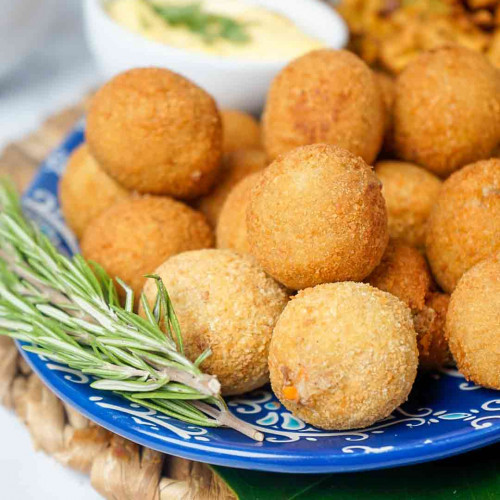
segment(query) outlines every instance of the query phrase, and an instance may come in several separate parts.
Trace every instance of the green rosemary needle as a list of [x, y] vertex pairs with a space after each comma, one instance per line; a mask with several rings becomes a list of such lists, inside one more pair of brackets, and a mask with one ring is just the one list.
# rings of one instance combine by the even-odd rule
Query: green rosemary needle
[[[141, 296], [146, 318], [133, 313], [134, 296], [131, 289], [120, 280], [116, 280], [126, 291], [125, 307], [120, 306], [114, 282], [101, 267], [94, 263], [89, 263], [80, 255], [67, 257], [58, 252], [49, 239], [24, 217], [16, 191], [7, 179], [0, 179], [0, 333], [25, 342], [24, 349], [78, 370], [95, 378], [91, 385], [95, 389], [115, 392], [133, 402], [195, 425], [214, 427], [224, 425], [235, 429], [256, 440], [263, 440], [263, 435], [251, 426], [231, 414], [220, 394], [220, 384], [216, 377], [203, 373], [198, 366], [211, 353], [207, 350], [193, 363], [183, 355], [181, 330], [168, 294], [161, 280], [155, 275], [148, 276], [156, 281], [158, 291], [154, 307], [150, 308], [145, 297]], [[165, 325], [166, 335], [159, 325]]]

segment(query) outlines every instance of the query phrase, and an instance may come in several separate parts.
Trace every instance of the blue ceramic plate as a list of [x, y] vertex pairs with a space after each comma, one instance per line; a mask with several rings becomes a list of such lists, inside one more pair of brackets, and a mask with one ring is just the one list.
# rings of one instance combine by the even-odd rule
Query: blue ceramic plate
[[[229, 406], [234, 413], [257, 426], [266, 436], [264, 443], [256, 443], [230, 429], [207, 429], [189, 425], [128, 402], [119, 397], [89, 388], [89, 377], [69, 368], [32, 354], [23, 353], [28, 362], [49, 387], [62, 399], [102, 426], [139, 444], [170, 454], [208, 463], [242, 468], [295, 473], [316, 473], [357, 471], [411, 464], [440, 458], [480, 447], [500, 440], [500, 393], [484, 389], [467, 382], [453, 369], [422, 376], [416, 383], [408, 402], [386, 419], [366, 429], [340, 432], [329, 432], [316, 429], [295, 418], [277, 401], [268, 388], [229, 400]], [[65, 225], [60, 213], [57, 197], [57, 184], [69, 154], [83, 139], [83, 124], [71, 133], [62, 146], [52, 153], [44, 163], [23, 201], [27, 212], [57, 244], [61, 250], [71, 253], [78, 250], [77, 242]]]

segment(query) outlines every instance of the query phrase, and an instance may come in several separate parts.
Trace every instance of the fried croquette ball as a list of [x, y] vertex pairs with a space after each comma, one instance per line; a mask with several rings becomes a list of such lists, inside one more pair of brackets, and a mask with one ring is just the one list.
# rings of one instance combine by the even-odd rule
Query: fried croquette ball
[[221, 170], [216, 184], [213, 190], [208, 194], [198, 200], [196, 206], [207, 218], [210, 223], [215, 227], [222, 207], [228, 195], [234, 186], [242, 179], [248, 175], [263, 169], [267, 164], [267, 158], [265, 153], [260, 150], [241, 150], [231, 153], [225, 154], [222, 161]]
[[489, 157], [500, 139], [500, 74], [487, 60], [483, 54], [461, 47], [454, 46], [431, 51], [423, 54], [410, 63], [397, 80], [394, 110], [394, 137], [396, 152], [402, 159], [422, 165], [439, 176], [445, 177], [457, 169], [469, 163]]
[[417, 335], [420, 367], [427, 370], [436, 369], [451, 364], [452, 359], [445, 333], [445, 325], [450, 295], [434, 291], [432, 291], [427, 294], [424, 308], [414, 314], [414, 324]]
[[274, 329], [269, 356], [270, 377], [273, 391], [284, 406], [300, 419], [323, 429], [346, 429], [366, 427], [385, 417], [406, 400], [416, 377], [418, 354], [415, 333], [409, 308], [394, 296], [363, 283], [344, 282], [321, 285], [301, 291], [287, 305]]
[[407, 304], [413, 312], [423, 309], [426, 295], [430, 289], [432, 280], [425, 259], [419, 251], [412, 247], [403, 243], [395, 241], [390, 241], [380, 263], [366, 279], [369, 284], [382, 290], [391, 293]]
[[449, 352], [445, 338], [444, 329], [448, 296], [435, 292], [431, 275], [424, 257], [416, 248], [397, 241], [390, 241], [386, 251], [380, 263], [366, 280], [371, 285], [392, 294], [397, 297], [409, 306], [413, 317], [419, 352], [419, 360], [421, 368], [430, 369], [437, 368], [449, 362], [450, 358]]
[[[239, 255], [229, 250], [201, 250], [182, 253], [167, 260], [155, 271], [163, 280], [170, 296], [180, 324], [185, 352], [189, 359], [194, 360], [209, 347], [213, 353], [201, 365], [203, 371], [217, 376], [222, 386], [222, 393], [226, 395], [239, 394], [258, 388], [269, 380], [267, 361], [270, 341], [273, 328], [288, 300], [285, 289], [262, 271], [251, 258]], [[149, 280], [144, 287], [144, 292], [152, 307], [156, 296], [156, 284]]]
[[221, 120], [214, 100], [203, 90], [181, 76], [166, 69], [154, 68], [131, 69], [113, 78], [98, 91], [91, 101], [87, 118], [86, 137], [92, 154], [107, 173], [127, 188], [144, 193], [163, 194], [189, 199], [206, 193], [214, 183], [220, 162], [222, 146], [222, 133]]
[[426, 252], [433, 274], [440, 286], [447, 292], [452, 292], [463, 273], [479, 261], [500, 250], [500, 159], [489, 159], [471, 164], [454, 173], [444, 183], [427, 223]]
[[451, 351], [461, 373], [468, 379], [482, 386], [500, 390], [500, 254], [496, 254], [478, 263], [463, 275], [451, 296], [446, 322], [446, 332]]
[[109, 176], [103, 170], [90, 154], [87, 147], [84, 143], [72, 153], [59, 184], [59, 196], [61, 207], [65, 220], [77, 237], [81, 238], [84, 231], [90, 221], [109, 207], [118, 202], [126, 199], [131, 194]]
[[373, 73], [363, 61], [350, 52], [325, 49], [311, 52], [293, 61], [279, 73], [272, 83], [268, 95], [263, 118], [263, 139], [266, 151], [270, 159], [274, 159], [280, 154], [285, 153], [299, 146], [317, 143], [328, 143], [342, 147], [363, 158], [367, 163], [371, 164], [381, 148], [385, 125], [385, 111], [380, 89]]
[[251, 252], [268, 273], [289, 288], [299, 289], [327, 282], [364, 279], [380, 261], [388, 242], [387, 218], [384, 200], [381, 193], [381, 184], [369, 166], [359, 157], [334, 145], [318, 144], [298, 148], [280, 157], [263, 171], [252, 191], [247, 211], [247, 229]]
[[212, 247], [214, 242], [212, 231], [203, 215], [180, 202], [166, 197], [145, 196], [138, 198], [133, 198], [110, 207], [88, 225], [84, 233], [81, 246], [84, 257], [100, 264], [112, 278], [118, 277], [133, 288], [137, 299], [145, 280], [144, 275], [152, 272], [170, 256], [186, 251]]
[[254, 117], [247, 113], [237, 110], [227, 109], [221, 111], [222, 126], [223, 134], [223, 152], [227, 153], [240, 150], [253, 149], [261, 149], [261, 134], [260, 125]]
[[379, 71], [375, 71], [374, 74], [378, 85], [381, 91], [382, 99], [384, 105], [385, 111], [385, 118], [386, 128], [385, 126], [386, 133], [392, 129], [393, 113], [393, 108], [395, 97], [395, 79], [387, 73]]
[[397, 239], [422, 249], [425, 245], [425, 239], [426, 223], [431, 211], [432, 207], [438, 196], [441, 185], [440, 179], [424, 169], [410, 163], [394, 161], [381, 161], [375, 164], [375, 173], [382, 183], [382, 193], [385, 199], [387, 207], [389, 234], [391, 238]]
[[260, 172], [256, 172], [240, 181], [229, 194], [222, 208], [219, 218], [216, 230], [216, 248], [231, 249], [240, 254], [251, 254], [250, 247], [248, 242], [246, 216], [251, 192], [261, 174]]

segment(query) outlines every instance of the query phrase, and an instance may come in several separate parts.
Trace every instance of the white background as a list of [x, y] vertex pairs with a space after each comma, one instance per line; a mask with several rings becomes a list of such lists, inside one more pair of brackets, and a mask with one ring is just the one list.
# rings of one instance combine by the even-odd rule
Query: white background
[[[45, 117], [77, 100], [98, 82], [98, 76], [85, 46], [82, 33], [79, 4], [82, 0], [60, 0], [59, 11], [49, 34], [30, 57], [12, 74], [0, 81], [0, 150], [9, 141], [19, 138], [38, 127]], [[28, 432], [12, 413], [0, 406], [0, 499], [5, 500], [68, 500], [94, 500], [102, 498], [91, 488], [88, 477], [76, 473], [62, 466], [41, 452], [36, 453], [33, 449]], [[9, 50], [1, 46], [0, 50]]]

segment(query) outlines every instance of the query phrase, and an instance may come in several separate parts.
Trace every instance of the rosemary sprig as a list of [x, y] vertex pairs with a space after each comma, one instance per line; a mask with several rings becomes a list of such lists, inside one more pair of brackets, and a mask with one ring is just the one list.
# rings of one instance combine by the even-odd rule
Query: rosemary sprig
[[245, 28], [245, 24], [227, 16], [210, 13], [203, 10], [200, 3], [193, 3], [185, 5], [166, 5], [157, 3], [153, 1], [145, 1], [155, 13], [168, 24], [172, 26], [184, 26], [190, 31], [199, 35], [209, 44], [220, 38], [236, 43], [246, 43], [250, 41], [250, 36]]
[[[125, 308], [120, 305], [114, 282], [99, 265], [88, 263], [80, 254], [70, 258], [59, 253], [46, 236], [24, 217], [16, 191], [7, 179], [0, 179], [0, 333], [25, 342], [24, 349], [79, 370], [95, 378], [91, 386], [97, 389], [116, 392], [133, 402], [195, 425], [206, 426], [229, 426], [257, 440], [263, 440], [262, 434], [230, 413], [220, 394], [220, 385], [216, 377], [202, 373], [198, 365], [211, 353], [206, 351], [193, 363], [184, 356], [180, 327], [167, 291], [158, 276], [149, 276], [156, 281], [158, 291], [154, 307], [150, 308], [144, 295], [140, 296], [146, 318], [141, 317], [133, 312], [134, 297], [131, 289], [123, 281], [117, 280], [126, 292]], [[162, 331], [160, 325], [165, 325], [167, 334]]]

